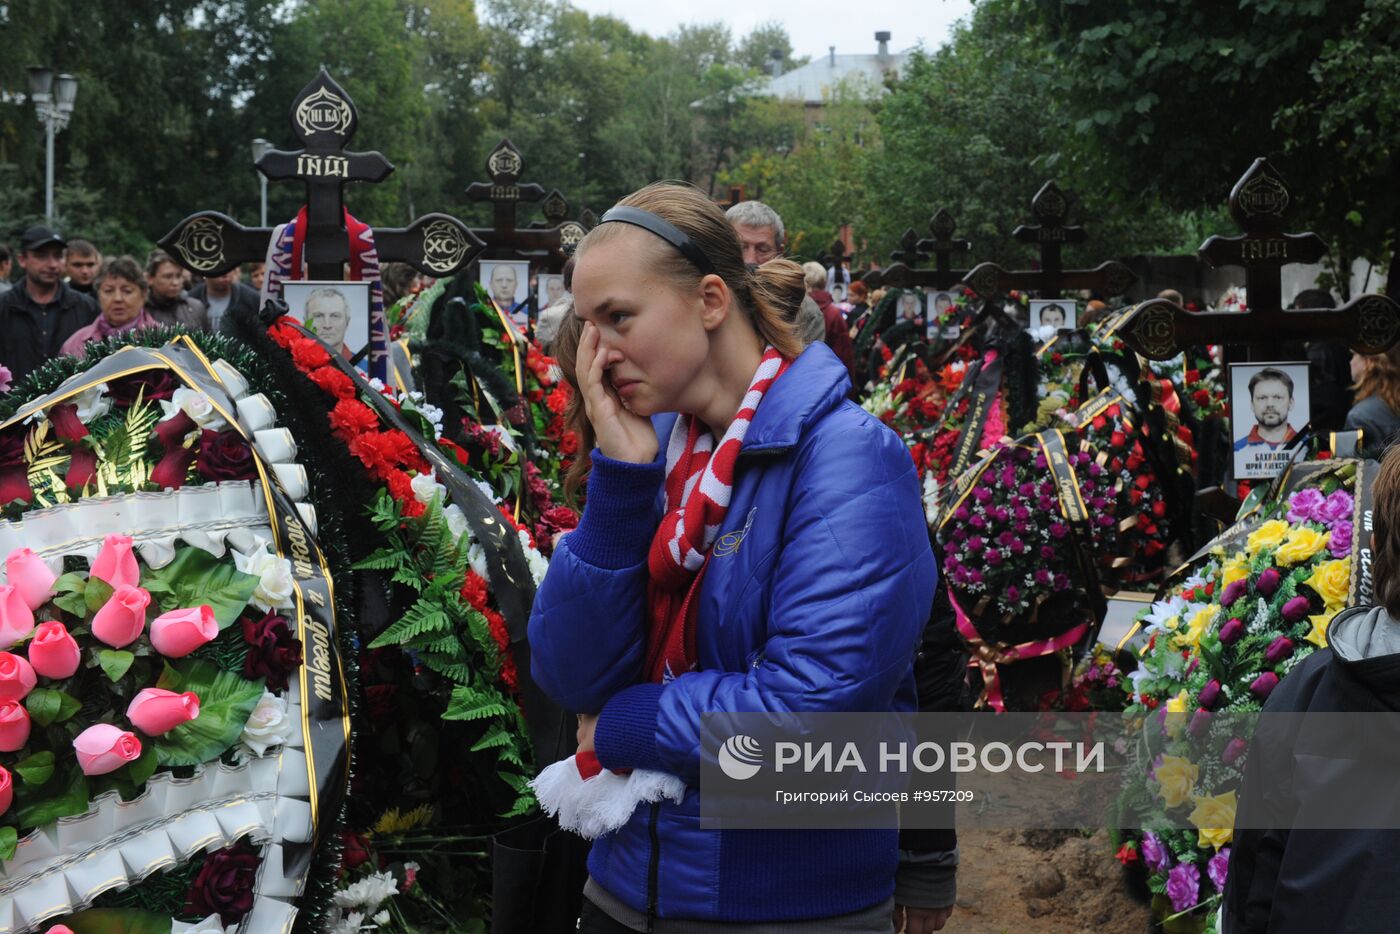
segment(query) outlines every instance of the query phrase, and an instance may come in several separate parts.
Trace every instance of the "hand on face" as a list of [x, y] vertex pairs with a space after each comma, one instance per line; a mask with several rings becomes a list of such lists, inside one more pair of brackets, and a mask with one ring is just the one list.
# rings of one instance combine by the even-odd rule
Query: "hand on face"
[[656, 458], [659, 445], [651, 421], [628, 410], [611, 382], [607, 369], [614, 361], [608, 359], [610, 352], [599, 347], [599, 331], [592, 322], [585, 322], [577, 356], [577, 375], [587, 416], [594, 429], [599, 450], [610, 459], [634, 463], [649, 463]]

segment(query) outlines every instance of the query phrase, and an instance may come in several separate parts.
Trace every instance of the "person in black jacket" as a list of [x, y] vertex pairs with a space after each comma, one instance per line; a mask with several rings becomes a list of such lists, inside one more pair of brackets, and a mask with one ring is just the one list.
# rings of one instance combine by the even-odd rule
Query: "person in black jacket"
[[212, 331], [220, 331], [223, 318], [230, 312], [247, 312], [256, 314], [259, 309], [257, 291], [241, 283], [239, 267], [235, 267], [219, 276], [209, 277], [190, 291], [190, 297], [205, 304]]
[[14, 287], [0, 295], [0, 363], [9, 368], [13, 380], [18, 380], [60, 354], [60, 347], [73, 333], [94, 321], [98, 313], [97, 305], [91, 298], [72, 289], [62, 281], [66, 244], [61, 234], [45, 226], [34, 226], [23, 232], [18, 259], [25, 275]]
[[[1320, 755], [1316, 742], [1297, 743], [1302, 718], [1277, 718], [1260, 724], [1246, 763], [1221, 914], [1221, 934], [1300, 934], [1327, 931], [1365, 932], [1393, 930], [1400, 911], [1400, 865], [1395, 858], [1400, 839], [1394, 818], [1400, 808], [1392, 767], [1357, 753], [1395, 748], [1386, 738], [1368, 734], [1366, 751], [1339, 743], [1334, 755]], [[1386, 454], [1372, 488], [1374, 501], [1371, 569], [1378, 606], [1347, 609], [1335, 616], [1326, 632], [1327, 647], [1310, 655], [1285, 677], [1265, 702], [1264, 713], [1393, 713], [1400, 709], [1400, 447]], [[1250, 829], [1259, 826], [1338, 826], [1324, 817], [1345, 801], [1364, 801], [1374, 829]]]

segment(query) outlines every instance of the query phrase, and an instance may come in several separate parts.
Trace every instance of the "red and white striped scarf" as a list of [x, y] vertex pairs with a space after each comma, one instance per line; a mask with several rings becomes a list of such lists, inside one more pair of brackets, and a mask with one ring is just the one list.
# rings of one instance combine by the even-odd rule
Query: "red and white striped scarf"
[[739, 409], [717, 446], [712, 432], [692, 415], [678, 417], [666, 447], [665, 515], [653, 539], [648, 556], [649, 575], [648, 596], [650, 630], [648, 641], [646, 673], [653, 682], [663, 682], [695, 667], [697, 656], [693, 623], [699, 589], [711, 549], [729, 508], [737, 458], [753, 417], [766, 392], [791, 363], [770, 345], [765, 351]]

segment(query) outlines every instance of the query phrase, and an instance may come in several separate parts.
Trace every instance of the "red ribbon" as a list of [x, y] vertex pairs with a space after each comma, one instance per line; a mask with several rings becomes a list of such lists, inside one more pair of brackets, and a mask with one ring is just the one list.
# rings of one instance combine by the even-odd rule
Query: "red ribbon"
[[997, 665], [1046, 655], [1074, 645], [1088, 633], [1090, 624], [1086, 621], [1050, 639], [1010, 646], [1000, 643], [987, 643], [982, 639], [950, 588], [949, 594], [955, 613], [957, 630], [970, 648], [983, 677], [984, 688], [976, 706], [985, 704], [998, 712], [1005, 712], [1005, 707], [998, 674]]

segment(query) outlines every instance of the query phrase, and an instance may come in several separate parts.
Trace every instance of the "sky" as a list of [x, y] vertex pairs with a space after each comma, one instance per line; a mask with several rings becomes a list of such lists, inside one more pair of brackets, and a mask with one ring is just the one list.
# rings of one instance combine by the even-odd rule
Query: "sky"
[[953, 22], [972, 13], [972, 0], [804, 0], [800, 3], [771, 0], [711, 0], [698, 4], [661, 0], [570, 0], [573, 5], [592, 14], [610, 14], [653, 36], [665, 35], [684, 23], [724, 21], [737, 41], [762, 22], [777, 21], [787, 27], [796, 55], [815, 57], [827, 54], [829, 46], [835, 45], [837, 53], [875, 53], [874, 33], [883, 30], [891, 32], [891, 51], [904, 51], [922, 42], [932, 50], [945, 42]]

